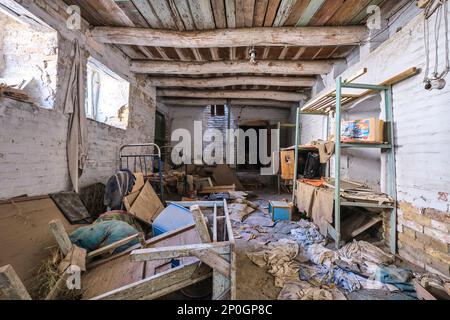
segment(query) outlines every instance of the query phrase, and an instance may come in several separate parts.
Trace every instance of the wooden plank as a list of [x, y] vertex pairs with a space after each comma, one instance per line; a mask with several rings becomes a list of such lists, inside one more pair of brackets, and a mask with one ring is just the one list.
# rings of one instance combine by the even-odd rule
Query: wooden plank
[[214, 205], [213, 216], [213, 242], [217, 242], [217, 221], [217, 205]]
[[31, 297], [27, 291], [24, 285], [15, 271], [11, 265], [7, 265], [0, 268], [0, 300], [31, 300]]
[[231, 293], [231, 300], [237, 300], [237, 263], [236, 242], [234, 236], [233, 230], [229, 213], [227, 201], [224, 198], [224, 211], [226, 227], [223, 229], [227, 231], [227, 238], [231, 245], [230, 249], [231, 251], [230, 259], [231, 269], [230, 281]]
[[279, 27], [283, 26], [289, 17], [292, 12], [292, 10], [297, 0], [282, 0], [279, 7], [278, 12], [273, 23], [273, 27]]
[[198, 98], [207, 98], [218, 99], [222, 98], [227, 99], [229, 98], [234, 99], [259, 99], [257, 98], [264, 99], [280, 101], [290, 101], [297, 102], [302, 100], [306, 98], [305, 94], [300, 94], [292, 92], [252, 90], [206, 90], [202, 91], [198, 90], [186, 90], [168, 89], [166, 90], [157, 90], [157, 97], [175, 97]]
[[216, 183], [223, 186], [224, 185], [235, 185], [237, 190], [239, 191], [243, 191], [244, 190], [244, 186], [242, 184], [236, 176], [234, 172], [228, 165], [223, 164], [221, 165], [217, 165], [213, 172], [212, 176]]
[[231, 73], [236, 74], [248, 73], [263, 74], [281, 74], [307, 76], [322, 74], [326, 74], [331, 71], [333, 63], [338, 63], [343, 60], [338, 59], [333, 60], [309, 61], [289, 61], [269, 60], [259, 61], [258, 64], [249, 64], [248, 61], [197, 61], [193, 62], [179, 61], [159, 61], [133, 60], [130, 67], [132, 72], [139, 74], [172, 74], [177, 75], [188, 74], [192, 75], [215, 74], [227, 74]]
[[322, 26], [326, 24], [329, 19], [335, 14], [345, 1], [346, 0], [327, 0], [326, 2], [311, 19], [309, 23], [310, 26]]
[[117, 289], [96, 297], [91, 300], [148, 300], [155, 299], [188, 286], [199, 282], [211, 277], [211, 272], [203, 268], [202, 272], [196, 272], [199, 266], [198, 262], [196, 262], [186, 266], [181, 266], [161, 273], [148, 278]]
[[199, 206], [195, 205], [190, 207], [190, 210], [194, 219], [196, 226], [196, 228], [202, 242], [205, 243], [210, 243], [212, 242], [208, 227], [206, 223], [205, 218]]
[[136, 239], [139, 239], [140, 235], [138, 232], [137, 234], [130, 236], [115, 242], [111, 244], [93, 251], [89, 252], [87, 256], [90, 259], [107, 253], [111, 255], [114, 251], [114, 250], [121, 246], [126, 244]]
[[235, 4], [235, 0], [225, 0], [225, 5], [227, 21], [227, 27], [230, 28], [236, 28], [236, 15]]
[[165, 29], [177, 30], [178, 28], [176, 23], [173, 17], [173, 14], [170, 7], [166, 1], [156, 0], [148, 0], [155, 13], [162, 25]]
[[245, 25], [244, 4], [245, 0], [237, 0], [235, 1], [236, 19], [236, 27], [239, 28], [244, 28], [245, 26]]
[[[174, 106], [190, 106], [205, 107], [209, 105], [224, 105], [227, 103], [227, 99], [207, 99], [195, 98], [191, 99], [183, 98], [182, 99], [176, 98], [166, 98], [162, 100], [164, 104]], [[281, 108], [290, 108], [295, 107], [296, 104], [291, 102], [286, 102], [270, 100], [248, 99], [231, 99], [232, 106], [256, 106], [260, 107]]]
[[311, 1], [306, 9], [303, 13], [296, 25], [297, 27], [308, 26], [312, 18], [319, 10], [323, 5], [325, 1], [326, 0], [314, 0], [316, 1]]
[[227, 27], [227, 21], [226, 16], [225, 5], [224, 0], [211, 0], [212, 7], [214, 15], [215, 23], [216, 28], [221, 29], [226, 29]]
[[280, 4], [281, 0], [269, 0], [269, 4], [268, 5], [266, 14], [264, 22], [264, 26], [267, 27], [272, 27], [274, 21], [277, 14], [278, 8]]
[[[321, 27], [295, 27], [263, 28], [259, 27], [251, 28], [225, 29], [199, 31], [181, 31], [128, 27], [107, 27], [99, 26], [92, 29], [88, 34], [93, 40], [103, 43], [130, 45], [189, 48], [209, 48], [265, 46], [277, 47], [284, 46], [311, 47], [351, 45], [357, 45], [366, 38], [368, 30], [365, 26], [343, 26]], [[211, 21], [207, 23], [198, 16], [194, 16], [194, 20], [198, 28], [211, 29]]]
[[[215, 25], [213, 12], [211, 6], [210, 0], [193, 0], [189, 2], [192, 16], [197, 29], [202, 30], [214, 29]], [[161, 0], [156, 0], [159, 1]]]
[[251, 28], [253, 25], [253, 20], [255, 9], [255, 0], [248, 0], [244, 2], [244, 27], [249, 28]]
[[66, 256], [69, 252], [72, 247], [72, 243], [61, 221], [62, 220], [53, 220], [49, 222], [49, 227], [54, 236], [57, 243], [63, 255]]
[[195, 30], [195, 24], [193, 18], [191, 14], [189, 5], [188, 0], [173, 0], [176, 6], [178, 12], [182, 20], [186, 30], [190, 31]]
[[213, 270], [218, 272], [228, 279], [230, 279], [229, 278], [231, 274], [231, 267], [228, 261], [227, 261], [214, 251], [210, 249], [205, 249], [207, 250], [193, 251], [192, 254], [200, 260], [205, 263], [212, 268], [213, 268]]
[[137, 262], [160, 260], [181, 258], [182, 257], [186, 257], [195, 256], [195, 252], [204, 251], [210, 251], [218, 254], [219, 255], [229, 254], [230, 250], [229, 243], [225, 242], [221, 243], [208, 243], [198, 244], [180, 245], [165, 247], [160, 247], [144, 249], [135, 250], [131, 253], [130, 257], [132, 261]]
[[287, 26], [296, 26], [299, 20], [303, 14], [305, 10], [310, 3], [312, 1], [308, 0], [297, 0], [293, 8], [291, 13], [286, 21], [284, 25]]
[[150, 77], [147, 81], [147, 85], [155, 87], [182, 87], [205, 88], [228, 87], [228, 86], [243, 85], [254, 86], [252, 85], [267, 86], [304, 87], [311, 87], [315, 85], [316, 81], [315, 77], [287, 77], [241, 76], [234, 76], [232, 77], [219, 77], [197, 78], [167, 77]]
[[49, 228], [49, 222], [56, 219], [61, 220], [65, 229], [70, 233], [80, 225], [70, 225], [51, 199], [47, 196], [43, 197], [39, 197], [23, 198], [3, 201], [0, 205], [0, 242], [1, 246], [0, 253], [0, 265], [4, 265], [11, 264], [25, 285], [31, 295], [35, 296], [41, 285], [40, 281], [36, 281], [36, 276], [43, 261], [50, 258], [51, 254], [50, 248], [56, 248], [57, 244], [53, 235]]
[[129, 212], [138, 218], [147, 223], [152, 223], [157, 217], [164, 209], [164, 207], [159, 198], [153, 189], [150, 183], [148, 180], [144, 187], [132, 205]]
[[270, 2], [267, 0], [256, 0], [255, 7], [253, 22], [254, 27], [263, 27], [268, 4]]
[[344, 25], [351, 21], [355, 16], [369, 4], [371, 0], [347, 0], [339, 9], [333, 16], [332, 18], [327, 21], [327, 25]]

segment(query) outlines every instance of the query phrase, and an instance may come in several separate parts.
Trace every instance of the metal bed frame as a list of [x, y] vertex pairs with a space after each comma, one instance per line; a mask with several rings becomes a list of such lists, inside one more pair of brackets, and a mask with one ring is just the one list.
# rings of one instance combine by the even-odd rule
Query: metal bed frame
[[[119, 154], [120, 164], [120, 170], [123, 170], [133, 168], [132, 172], [139, 172], [139, 169], [144, 175], [144, 177], [149, 177], [149, 172], [153, 174], [153, 162], [156, 157], [158, 162], [158, 166], [160, 181], [160, 195], [161, 201], [164, 201], [164, 187], [163, 172], [161, 156], [161, 148], [157, 144], [153, 143], [144, 143], [142, 144], [130, 144], [121, 146]], [[142, 148], [145, 147], [153, 147], [157, 149], [157, 153], [133, 153], [133, 154], [124, 152], [128, 149]], [[150, 161], [149, 166], [147, 161]], [[130, 161], [132, 166], [130, 166]]]

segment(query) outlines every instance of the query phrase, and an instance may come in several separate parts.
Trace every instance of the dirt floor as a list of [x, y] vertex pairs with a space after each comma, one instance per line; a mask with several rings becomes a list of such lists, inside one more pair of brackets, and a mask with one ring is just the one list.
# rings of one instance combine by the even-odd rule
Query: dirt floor
[[[232, 224], [236, 235], [237, 251], [237, 298], [241, 300], [264, 300], [277, 299], [281, 289], [275, 286], [274, 277], [266, 272], [266, 268], [261, 268], [254, 264], [247, 256], [248, 252], [258, 251], [268, 242], [276, 241], [279, 239], [286, 238], [292, 228], [287, 224], [280, 223], [275, 225], [269, 216], [267, 208], [268, 200], [284, 200], [291, 201], [291, 194], [279, 194], [275, 191], [261, 191], [255, 193], [258, 197], [250, 200], [257, 203], [262, 207], [262, 211], [258, 210], [246, 217], [241, 225], [240, 223]], [[347, 299], [352, 300], [409, 300], [413, 298], [399, 292], [387, 292], [383, 290], [360, 290], [347, 295]], [[255, 228], [259, 231], [261, 226], [265, 230], [254, 238], [245, 236], [247, 232], [242, 229], [253, 231], [251, 228]], [[406, 265], [399, 261], [399, 265], [403, 267], [413, 267], [410, 265]], [[301, 216], [294, 216], [292, 220], [299, 220]]]

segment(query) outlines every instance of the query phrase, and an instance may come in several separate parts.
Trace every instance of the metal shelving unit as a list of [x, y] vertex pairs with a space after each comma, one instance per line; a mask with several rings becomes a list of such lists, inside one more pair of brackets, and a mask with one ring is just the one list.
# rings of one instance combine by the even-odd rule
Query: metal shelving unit
[[[396, 254], [396, 222], [397, 218], [396, 197], [395, 170], [395, 159], [394, 140], [393, 121], [392, 98], [392, 85], [375, 85], [359, 83], [350, 83], [339, 78], [336, 80], [335, 107], [335, 114], [336, 124], [335, 137], [341, 137], [342, 109], [342, 105], [347, 103], [346, 97], [343, 93], [341, 89], [346, 88], [384, 93], [385, 113], [384, 112], [388, 140], [387, 144], [342, 143], [336, 138], [335, 157], [334, 226], [328, 225], [328, 235], [335, 240], [336, 246], [339, 249], [341, 242], [341, 207], [346, 206], [372, 208], [378, 208], [390, 211], [390, 248], [392, 253]], [[340, 165], [341, 161], [341, 151], [348, 148], [375, 148], [387, 153], [387, 188], [386, 193], [394, 199], [394, 205], [378, 205], [374, 203], [356, 202], [344, 201], [341, 197], [341, 170]], [[298, 107], [296, 121], [296, 145], [298, 145], [300, 140], [300, 116], [306, 114], [311, 115], [313, 114], [327, 116], [330, 109], [315, 113], [302, 110]], [[298, 158], [298, 147], [295, 153], [295, 160], [293, 201], [295, 200], [298, 172], [297, 164]]]

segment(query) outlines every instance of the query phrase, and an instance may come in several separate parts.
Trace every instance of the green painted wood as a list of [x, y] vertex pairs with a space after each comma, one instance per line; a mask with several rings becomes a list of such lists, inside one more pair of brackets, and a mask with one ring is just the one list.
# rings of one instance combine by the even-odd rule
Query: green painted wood
[[300, 27], [307, 26], [310, 22], [311, 20], [314, 16], [320, 9], [325, 2], [327, 0], [314, 0], [309, 3], [306, 9], [295, 26]]
[[295, 198], [297, 185], [298, 167], [298, 161], [299, 153], [298, 146], [300, 142], [300, 117], [301, 111], [300, 113], [300, 108], [299, 106], [296, 110], [296, 122], [295, 143], [295, 155], [294, 160], [295, 158], [294, 168], [293, 189], [292, 202], [295, 203]]
[[341, 125], [342, 121], [341, 112], [342, 86], [342, 77], [338, 77], [336, 81], [336, 113], [335, 120], [336, 118], [335, 133], [336, 140], [335, 147], [335, 202], [335, 226], [336, 234], [335, 241], [336, 247], [338, 250], [340, 246], [341, 232], [341, 207], [340, 186], [341, 174], [340, 170], [341, 154]]
[[341, 146], [341, 148], [358, 148], [365, 149], [363, 148], [387, 149], [391, 149], [392, 146], [389, 144], [378, 144], [360, 143], [342, 143]]
[[391, 211], [390, 220], [390, 246], [392, 254], [395, 254], [397, 250], [397, 244], [396, 240], [397, 236], [397, 205], [396, 182], [395, 152], [394, 122], [393, 116], [392, 95], [392, 86], [389, 86], [385, 93], [385, 113], [387, 125], [387, 134], [389, 142], [392, 146], [387, 155], [387, 159], [388, 163], [387, 168], [388, 169], [387, 176], [388, 181], [387, 185], [388, 189], [388, 193], [394, 200], [394, 207]]
[[360, 13], [351, 20], [350, 24], [361, 24], [369, 15], [368, 9], [370, 5], [375, 5], [379, 6], [384, 0], [373, 0], [369, 5], [362, 10], [361, 11]]
[[388, 89], [388, 87], [386, 86], [373, 85], [369, 84], [355, 83], [344, 83], [340, 86], [343, 88], [363, 89], [370, 90], [383, 91]]

